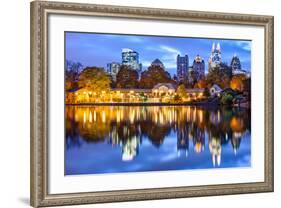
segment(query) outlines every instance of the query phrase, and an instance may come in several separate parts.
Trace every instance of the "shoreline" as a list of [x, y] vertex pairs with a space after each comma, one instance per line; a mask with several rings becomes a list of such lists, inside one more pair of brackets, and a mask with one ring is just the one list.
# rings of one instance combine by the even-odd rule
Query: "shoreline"
[[98, 106], [190, 106], [205, 105], [216, 106], [218, 105], [214, 105], [206, 103], [123, 103], [119, 102], [121, 103], [81, 103], [65, 104], [67, 106], [85, 106], [89, 105]]
[[234, 105], [230, 106], [222, 105], [216, 103], [202, 102], [198, 102], [194, 103], [195, 102], [191, 103], [81, 103], [65, 104], [65, 106], [194, 106], [210, 108], [228, 107], [233, 108], [250, 108], [250, 106], [242, 106], [244, 105], [238, 106]]

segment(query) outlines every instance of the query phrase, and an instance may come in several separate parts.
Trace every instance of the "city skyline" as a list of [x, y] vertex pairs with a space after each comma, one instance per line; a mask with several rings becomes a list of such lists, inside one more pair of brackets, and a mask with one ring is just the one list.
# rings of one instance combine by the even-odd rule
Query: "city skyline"
[[66, 33], [65, 48], [65, 123], [65, 175], [72, 175], [179, 170], [211, 169], [216, 168], [238, 168], [251, 166], [251, 76], [250, 72], [251, 64], [251, 41], [247, 41], [149, 36], [96, 34], [86, 33]]
[[177, 62], [177, 55], [188, 55], [190, 67], [194, 59], [198, 54], [205, 60], [205, 73], [208, 73], [208, 60], [211, 53], [213, 43], [220, 43], [222, 54], [222, 61], [227, 63], [229, 65], [234, 54], [235, 54], [240, 58], [242, 69], [251, 72], [251, 41], [245, 40], [208, 39], [204, 38], [173, 37], [155, 36], [131, 35], [100, 34], [94, 33], [66, 32], [65, 35], [66, 40], [65, 49], [66, 59], [82, 63], [85, 66], [96, 66], [106, 68], [108, 63], [115, 62], [122, 63], [122, 58], [121, 54], [123, 48], [129, 48], [139, 53], [139, 60], [143, 67], [143, 72], [158, 57], [164, 65], [166, 70], [172, 75], [176, 74]]

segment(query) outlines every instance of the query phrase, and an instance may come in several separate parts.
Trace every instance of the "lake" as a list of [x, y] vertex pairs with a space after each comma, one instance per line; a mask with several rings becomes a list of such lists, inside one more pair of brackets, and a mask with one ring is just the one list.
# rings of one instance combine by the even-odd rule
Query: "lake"
[[250, 109], [242, 108], [213, 108], [186, 106], [66, 106], [65, 119], [65, 175], [113, 173], [149, 171], [186, 170], [222, 168], [251, 167], [251, 120]]

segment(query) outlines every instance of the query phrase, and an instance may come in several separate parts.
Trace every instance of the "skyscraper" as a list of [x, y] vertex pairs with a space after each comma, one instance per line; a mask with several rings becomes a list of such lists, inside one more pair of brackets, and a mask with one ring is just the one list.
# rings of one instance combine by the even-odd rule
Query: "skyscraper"
[[232, 58], [230, 66], [231, 66], [232, 72], [238, 71], [241, 70], [241, 63], [239, 58], [235, 53], [233, 57], [234, 58]]
[[189, 60], [188, 55], [182, 56], [178, 55], [177, 58], [177, 74], [178, 80], [179, 82], [183, 82], [187, 80], [188, 71], [189, 65]]
[[216, 46], [214, 42], [213, 44], [211, 54], [209, 60], [209, 71], [216, 67], [217, 67], [222, 63], [221, 50], [220, 45], [218, 42]]
[[235, 53], [234, 56], [233, 55], [230, 65], [230, 69], [231, 67], [232, 73], [233, 75], [237, 75], [242, 74], [248, 77], [250, 77], [250, 73], [243, 69], [242, 70], [242, 65], [240, 60], [238, 56]]
[[192, 65], [193, 71], [195, 71], [197, 75], [197, 80], [199, 80], [203, 78], [204, 78], [205, 74], [205, 63], [203, 59], [198, 55], [197, 55], [194, 60], [193, 63], [193, 67]]
[[158, 66], [162, 68], [163, 69], [165, 69], [164, 65], [158, 58], [154, 60], [151, 64], [151, 66]]
[[114, 62], [110, 63], [108, 63], [107, 66], [107, 73], [111, 76], [114, 81], [116, 81], [116, 77], [120, 69], [120, 63]]
[[134, 51], [133, 50], [128, 48], [124, 48], [123, 50], [122, 48], [122, 64], [125, 65], [130, 66], [132, 69], [137, 71], [139, 75], [141, 74], [142, 66], [141, 62], [140, 64], [139, 61], [139, 56], [138, 52]]

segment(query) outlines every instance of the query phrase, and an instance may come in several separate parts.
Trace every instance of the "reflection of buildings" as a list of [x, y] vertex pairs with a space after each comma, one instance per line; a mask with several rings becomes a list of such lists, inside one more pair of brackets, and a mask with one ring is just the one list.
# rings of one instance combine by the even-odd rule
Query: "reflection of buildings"
[[132, 49], [125, 48], [123, 49], [122, 50], [122, 64], [125, 65], [129, 66], [133, 69], [137, 71], [140, 76], [142, 69], [142, 65], [143, 64], [139, 63], [139, 56], [138, 52], [132, 50]]
[[137, 157], [139, 147], [140, 139], [135, 136], [130, 139], [125, 140], [125, 141], [122, 146], [122, 160], [125, 161], [129, 161], [133, 160], [136, 155]]
[[243, 119], [240, 117], [234, 116], [230, 121], [230, 128], [231, 128], [233, 133], [232, 134], [231, 142], [233, 149], [235, 155], [240, 147], [241, 139], [244, 135], [246, 132], [245, 124]]
[[179, 82], [185, 82], [183, 81], [187, 80], [188, 71], [189, 65], [189, 60], [188, 55], [182, 56], [178, 55], [177, 58], [177, 77]]
[[221, 152], [222, 148], [220, 140], [216, 138], [212, 137], [213, 138], [209, 138], [209, 149], [212, 156], [212, 160], [214, 168], [217, 164], [217, 166], [220, 166], [221, 160]]
[[186, 156], [188, 156], [189, 144], [188, 130], [188, 126], [186, 125], [184, 125], [179, 128], [178, 127], [177, 134], [177, 152], [179, 157], [182, 153]]
[[211, 124], [215, 125], [216, 126], [222, 122], [222, 119], [220, 110], [216, 110], [218, 111], [212, 111], [210, 114], [209, 120]]
[[[120, 148], [123, 153], [119, 155], [124, 161], [132, 160], [137, 157], [143, 138], [147, 138], [151, 145], [156, 148], [160, 148], [164, 143], [165, 138], [172, 132], [176, 132], [176, 152], [180, 155], [187, 155], [189, 152], [189, 142], [193, 142], [194, 152], [201, 154], [204, 149], [206, 139], [209, 138], [209, 148], [214, 166], [220, 166], [222, 149], [227, 145], [231, 145], [235, 154], [237, 152], [247, 132], [250, 132], [249, 111], [235, 111], [231, 109], [207, 110], [203, 108], [187, 106], [183, 107], [173, 106], [96, 106], [88, 107], [66, 106], [66, 144], [79, 145], [83, 145], [83, 141], [94, 143], [104, 142], [114, 148]], [[79, 137], [79, 141], [75, 140]]]
[[236, 155], [238, 150], [240, 146], [241, 141], [241, 137], [234, 137], [236, 136], [232, 137], [231, 142], [233, 149], [235, 155]]
[[120, 63], [114, 62], [107, 64], [107, 73], [112, 77], [113, 81], [116, 81], [116, 77], [120, 69]]
[[205, 131], [203, 129], [197, 128], [196, 130], [196, 134], [193, 138], [193, 142], [194, 150], [196, 153], [202, 153], [200, 152], [204, 151], [205, 141]]

